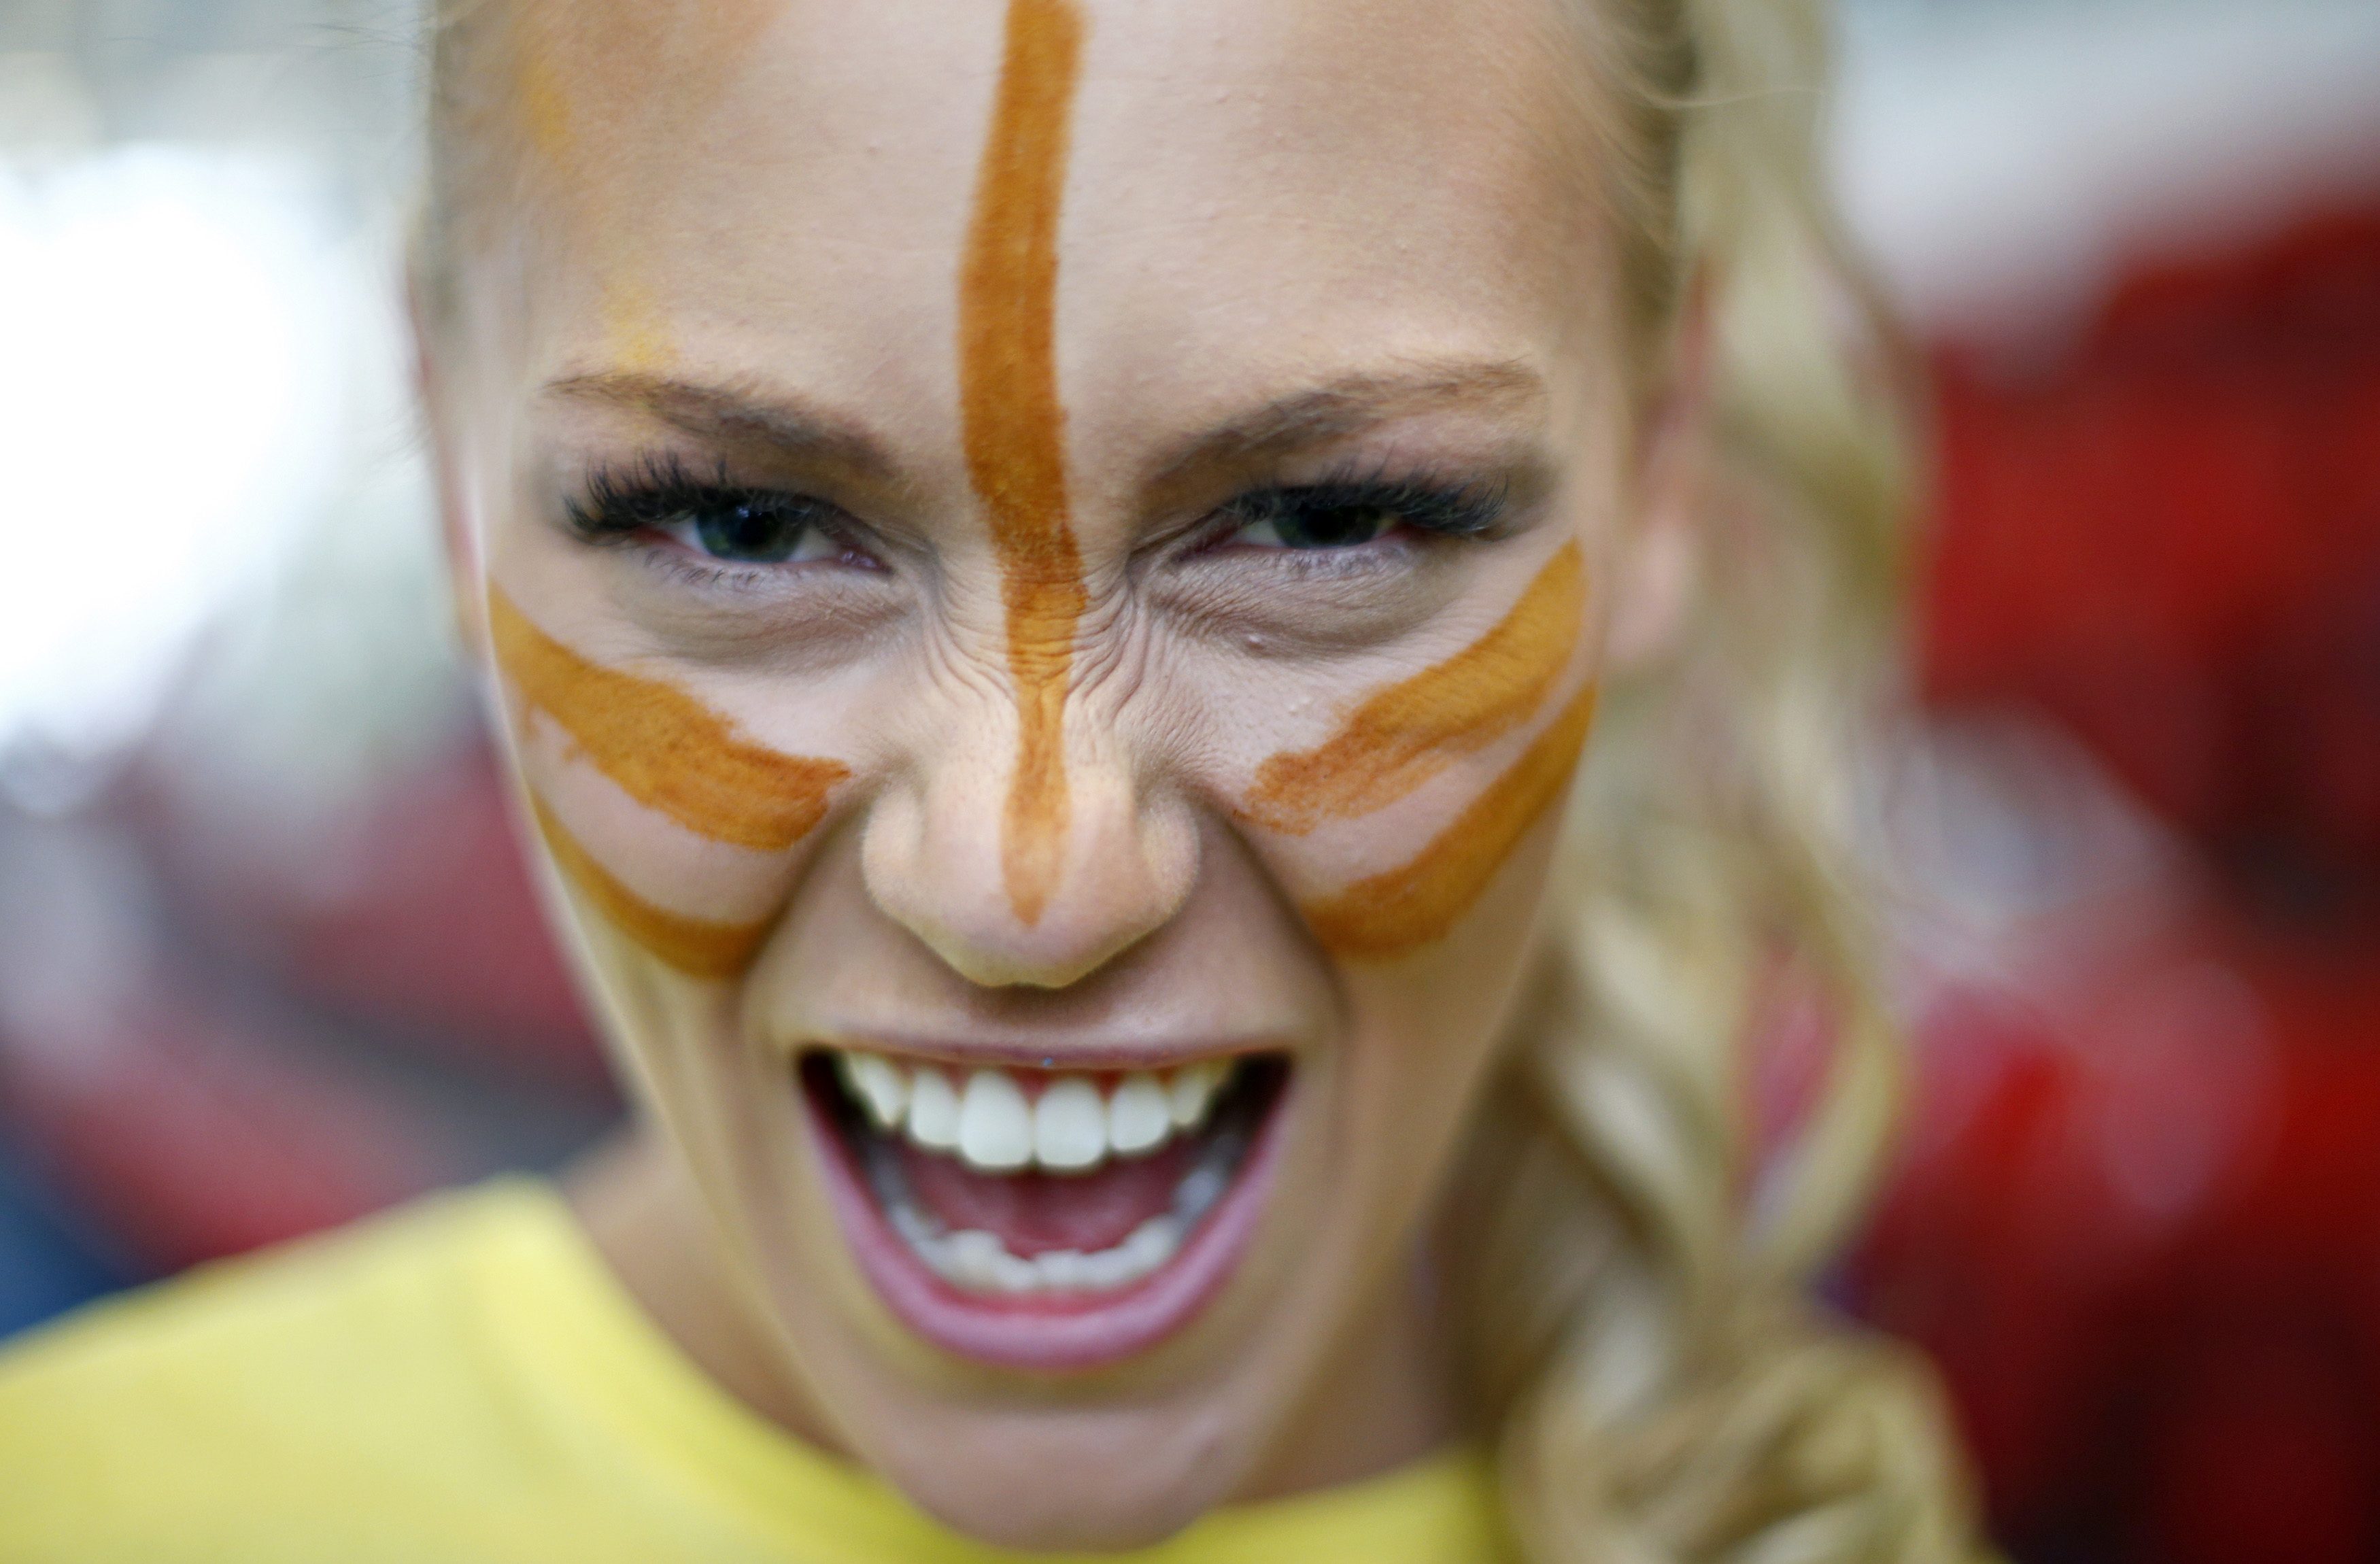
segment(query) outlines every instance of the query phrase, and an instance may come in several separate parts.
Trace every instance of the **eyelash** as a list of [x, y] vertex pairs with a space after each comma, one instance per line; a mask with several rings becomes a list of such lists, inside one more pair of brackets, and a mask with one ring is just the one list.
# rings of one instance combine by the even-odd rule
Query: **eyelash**
[[565, 501], [571, 529], [587, 542], [616, 544], [701, 511], [737, 506], [816, 512], [815, 525], [831, 526], [832, 508], [804, 497], [735, 483], [722, 462], [712, 479], [697, 478], [679, 455], [646, 455], [628, 472], [609, 467], [597, 467], [587, 479], [585, 495]]
[[1392, 515], [1417, 530], [1443, 538], [1471, 540], [1496, 536], [1505, 519], [1510, 495], [1507, 482], [1484, 480], [1448, 481], [1424, 477], [1388, 478], [1384, 474], [1327, 477], [1312, 484], [1281, 486], [1250, 491], [1227, 503], [1221, 513], [1239, 527], [1272, 516], [1286, 509], [1375, 511]]
[[[584, 495], [565, 501], [567, 520], [575, 535], [598, 546], [621, 546], [693, 515], [732, 507], [803, 513], [803, 518], [832, 537], [839, 534], [832, 507], [812, 499], [734, 482], [722, 462], [711, 477], [700, 478], [674, 453], [646, 455], [629, 468], [598, 467], [588, 478]], [[1509, 508], [1509, 485], [1498, 480], [1445, 481], [1423, 476], [1400, 477], [1353, 473], [1299, 485], [1284, 485], [1247, 491], [1220, 506], [1209, 544], [1220, 545], [1243, 526], [1294, 512], [1369, 511], [1392, 515], [1415, 530], [1450, 540], [1475, 540], [1497, 536]], [[679, 564], [706, 581], [758, 576], [771, 568], [693, 555]], [[1345, 552], [1283, 550], [1289, 554]]]

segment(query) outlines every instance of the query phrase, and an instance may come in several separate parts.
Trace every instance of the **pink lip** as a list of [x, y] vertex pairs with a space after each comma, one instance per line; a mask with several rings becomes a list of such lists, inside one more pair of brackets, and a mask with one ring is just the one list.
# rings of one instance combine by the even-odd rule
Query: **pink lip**
[[[1161, 1071], [1203, 1061], [1292, 1050], [1296, 1038], [1285, 1034], [1263, 1032], [1193, 1038], [1174, 1037], [1156, 1045], [1144, 1038], [1070, 1038], [1063, 1052], [1066, 1069], [1081, 1073]], [[1044, 1040], [953, 1039], [913, 1032], [886, 1032], [853, 1026], [836, 1030], [823, 1039], [837, 1046], [880, 1052], [962, 1070], [979, 1068], [1050, 1069], [1055, 1062]]]
[[934, 1274], [890, 1227], [867, 1186], [851, 1147], [808, 1089], [801, 1092], [825, 1172], [826, 1186], [862, 1272], [905, 1326], [943, 1351], [992, 1366], [1041, 1373], [1080, 1372], [1110, 1365], [1146, 1352], [1186, 1326], [1227, 1282], [1244, 1255], [1269, 1192], [1285, 1101], [1269, 1110], [1232, 1184], [1165, 1267], [1130, 1288], [1088, 1298], [1040, 1299], [982, 1296], [959, 1291]]

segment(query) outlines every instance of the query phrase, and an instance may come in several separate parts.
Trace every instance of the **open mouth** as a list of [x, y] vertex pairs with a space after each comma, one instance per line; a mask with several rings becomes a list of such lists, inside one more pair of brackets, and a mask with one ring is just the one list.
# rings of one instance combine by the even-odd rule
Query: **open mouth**
[[905, 1325], [949, 1352], [997, 1365], [1045, 1371], [1093, 1368], [1147, 1350], [1187, 1324], [1234, 1269], [1261, 1206], [1291, 1068], [1279, 1054], [1194, 1060], [1163, 1071], [1099, 1072], [950, 1067], [936, 1061], [852, 1049], [820, 1049], [803, 1056], [800, 1077], [828, 1162], [829, 1186], [863, 1271]]

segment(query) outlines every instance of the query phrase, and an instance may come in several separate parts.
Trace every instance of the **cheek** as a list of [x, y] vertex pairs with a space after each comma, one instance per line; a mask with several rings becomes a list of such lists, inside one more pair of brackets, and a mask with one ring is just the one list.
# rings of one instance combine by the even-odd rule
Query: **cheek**
[[798, 869], [800, 846], [825, 817], [833, 789], [851, 773], [839, 760], [785, 755], [744, 738], [731, 722], [675, 685], [594, 663], [546, 635], [497, 589], [489, 597], [492, 649], [507, 680], [521, 769], [534, 818], [557, 867], [579, 895], [620, 932], [675, 970], [698, 978], [733, 979], [749, 964]]
[[[1357, 960], [1391, 958], [1444, 939], [1474, 910], [1524, 840], [1565, 795], [1592, 721], [1597, 692], [1591, 685], [1581, 689], [1505, 769], [1480, 783], [1452, 819], [1390, 867], [1303, 902], [1303, 909], [1318, 940], [1334, 953]], [[1399, 841], [1383, 856], [1392, 856], [1407, 844]]]
[[1492, 882], [1443, 938], [1393, 957], [1342, 961], [1339, 986], [1350, 1046], [1338, 1052], [1343, 1089], [1335, 1094], [1331, 1162], [1341, 1189], [1362, 1194], [1368, 1249], [1379, 1255], [1410, 1243], [1416, 1213], [1442, 1190], [1472, 1120], [1483, 1083], [1496, 1063], [1532, 950], [1529, 935], [1555, 836], [1550, 818], [1509, 855]]
[[741, 976], [769, 931], [771, 910], [782, 901], [797, 867], [798, 854], [760, 855], [736, 849], [673, 826], [591, 767], [550, 721], [530, 710], [518, 721], [520, 767], [532, 817], [546, 852], [580, 900], [636, 944], [680, 974], [722, 981]]
[[1497, 626], [1451, 659], [1365, 697], [1318, 748], [1275, 754], [1262, 764], [1241, 808], [1250, 821], [1279, 833], [1304, 835], [1330, 820], [1360, 818], [1406, 797], [1463, 758], [1485, 747], [1529, 720], [1574, 656], [1585, 608], [1585, 570], [1580, 547], [1574, 541], [1562, 546]]
[[1585, 573], [1579, 545], [1566, 541], [1488, 632], [1440, 663], [1356, 698], [1320, 745], [1272, 754], [1258, 766], [1238, 809], [1242, 818], [1274, 837], [1272, 852], [1318, 940], [1334, 954], [1355, 960], [1390, 960], [1445, 940], [1485, 896], [1517, 847], [1564, 795], [1594, 717], [1597, 689], [1578, 670], [1587, 601]]

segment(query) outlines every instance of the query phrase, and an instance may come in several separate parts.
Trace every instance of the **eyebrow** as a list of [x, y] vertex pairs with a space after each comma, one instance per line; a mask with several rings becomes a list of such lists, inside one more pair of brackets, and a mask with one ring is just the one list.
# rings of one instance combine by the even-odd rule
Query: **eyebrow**
[[838, 467], [857, 477], [881, 483], [896, 480], [899, 469], [884, 444], [865, 425], [792, 393], [745, 380], [709, 384], [635, 372], [611, 371], [565, 377], [548, 383], [544, 394], [562, 400], [592, 402], [645, 413], [691, 436], [719, 443], [765, 447], [775, 457]]
[[1542, 408], [1548, 394], [1542, 376], [1515, 360], [1424, 366], [1397, 373], [1359, 372], [1272, 399], [1191, 438], [1158, 463], [1150, 488], [1169, 496], [1196, 486], [1204, 474], [1244, 467], [1361, 432], [1393, 419], [1446, 408], [1512, 416]]
[[[1218, 471], [1229, 471], [1353, 435], [1393, 419], [1442, 409], [1462, 409], [1512, 417], [1542, 407], [1548, 394], [1541, 375], [1515, 360], [1424, 365], [1396, 372], [1355, 372], [1266, 401], [1186, 440], [1155, 462], [1150, 493], [1174, 498], [1196, 489]], [[548, 383], [544, 394], [566, 401], [587, 401], [644, 413], [697, 438], [730, 444], [759, 445], [779, 458], [837, 467], [873, 483], [897, 483], [901, 470], [884, 445], [866, 426], [792, 392], [746, 380], [704, 383], [628, 370], [571, 375]]]

